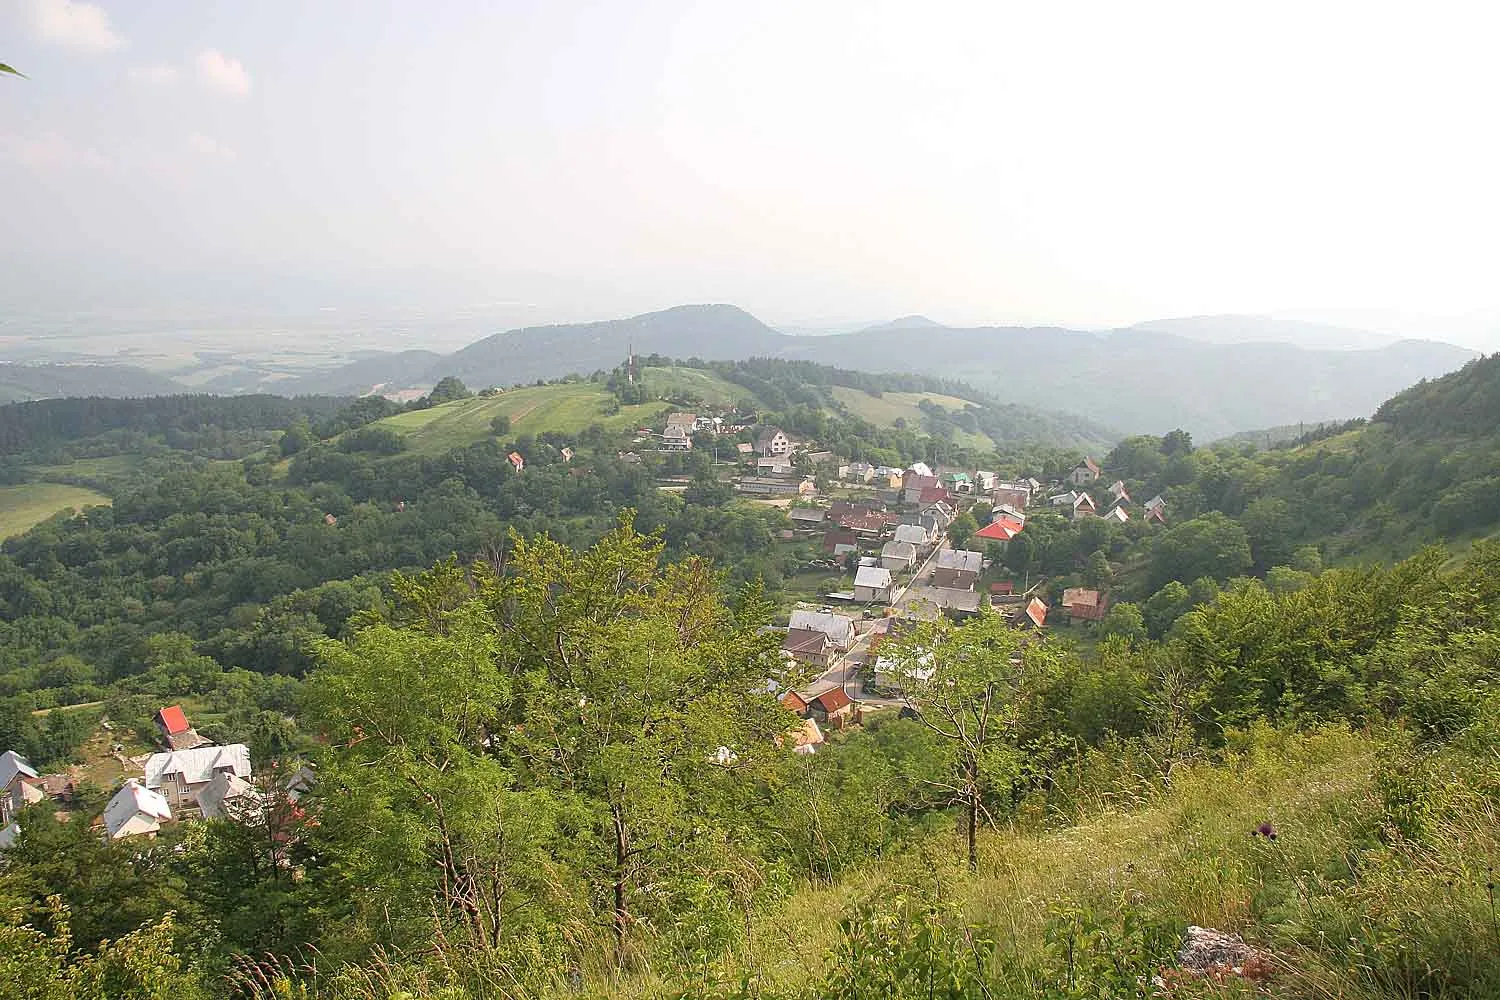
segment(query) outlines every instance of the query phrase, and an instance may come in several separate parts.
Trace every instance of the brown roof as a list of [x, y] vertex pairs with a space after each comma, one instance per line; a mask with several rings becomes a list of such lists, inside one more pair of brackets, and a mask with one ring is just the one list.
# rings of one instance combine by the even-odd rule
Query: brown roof
[[850, 531], [827, 531], [824, 536], [823, 547], [826, 552], [833, 552], [837, 545], [843, 544], [850, 545], [857, 545], [857, 537]]
[[990, 592], [998, 594], [1012, 594], [1014, 591], [1014, 583], [1011, 581], [997, 581], [990, 584]]
[[1070, 588], [1065, 590], [1062, 599], [1062, 604], [1065, 608], [1070, 606], [1087, 607], [1097, 607], [1100, 601], [1100, 593], [1096, 590], [1081, 588]]
[[839, 526], [851, 531], [868, 533], [878, 535], [885, 530], [887, 524], [886, 515], [875, 513], [846, 513], [838, 519]]
[[852, 704], [852, 700], [841, 687], [834, 687], [812, 699], [811, 704], [819, 707], [825, 712], [830, 714]]
[[790, 629], [781, 647], [783, 651], [794, 653], [810, 653], [821, 654], [825, 652], [828, 642], [828, 635], [819, 629], [798, 628]]
[[808, 701], [795, 691], [788, 691], [781, 696], [779, 700], [782, 705], [793, 712], [799, 714], [806, 711], [808, 707]]
[[1033, 598], [1026, 607], [1024, 613], [1027, 619], [1036, 627], [1042, 628], [1045, 624], [1048, 608], [1040, 599]]

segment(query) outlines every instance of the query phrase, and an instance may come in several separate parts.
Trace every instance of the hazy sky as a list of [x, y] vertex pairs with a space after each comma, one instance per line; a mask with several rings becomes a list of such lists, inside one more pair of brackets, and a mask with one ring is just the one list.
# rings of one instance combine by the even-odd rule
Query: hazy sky
[[595, 318], [690, 301], [733, 301], [772, 321], [809, 322], [923, 312], [945, 321], [1109, 324], [1212, 311], [1445, 317], [1434, 337], [1500, 326], [1500, 130], [1495, 127], [1500, 64], [1492, 52], [1500, 18], [1489, 4], [998, 2], [468, 2], [104, 2], [0, 0], [0, 57], [31, 77], [0, 80], [0, 302], [23, 306], [256, 302], [534, 303], [540, 319]]

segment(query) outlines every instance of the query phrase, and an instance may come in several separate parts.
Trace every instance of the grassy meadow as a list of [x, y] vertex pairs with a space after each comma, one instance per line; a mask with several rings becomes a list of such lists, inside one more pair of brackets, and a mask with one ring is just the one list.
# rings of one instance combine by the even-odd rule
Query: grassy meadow
[[[879, 426], [892, 426], [899, 417], [915, 430], [923, 427], [924, 415], [917, 405], [923, 401], [934, 403], [950, 410], [962, 410], [970, 403], [960, 398], [936, 393], [912, 392], [884, 392], [878, 397], [858, 389], [836, 386], [831, 389], [833, 398], [847, 407], [852, 414]], [[961, 432], [954, 434], [954, 441], [962, 446], [986, 449], [994, 448], [994, 444], [987, 435]]]
[[452, 448], [472, 444], [492, 436], [491, 423], [499, 415], [510, 416], [513, 433], [577, 432], [596, 422], [613, 431], [648, 423], [670, 407], [663, 401], [621, 408], [617, 414], [606, 415], [605, 410], [612, 397], [603, 387], [590, 382], [516, 388], [490, 397], [478, 397], [398, 414], [377, 423], [403, 435], [411, 452], [436, 455]]
[[33, 526], [62, 511], [110, 503], [110, 498], [101, 493], [80, 487], [50, 483], [34, 483], [25, 485], [0, 487], [0, 538], [7, 538], [21, 534]]

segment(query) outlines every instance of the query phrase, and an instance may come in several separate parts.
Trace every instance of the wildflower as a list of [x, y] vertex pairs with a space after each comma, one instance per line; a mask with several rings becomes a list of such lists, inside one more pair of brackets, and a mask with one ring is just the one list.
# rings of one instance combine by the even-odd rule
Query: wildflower
[[1251, 831], [1252, 838], [1258, 835], [1272, 841], [1276, 840], [1278, 835], [1274, 827], [1269, 821], [1259, 823], [1256, 828]]

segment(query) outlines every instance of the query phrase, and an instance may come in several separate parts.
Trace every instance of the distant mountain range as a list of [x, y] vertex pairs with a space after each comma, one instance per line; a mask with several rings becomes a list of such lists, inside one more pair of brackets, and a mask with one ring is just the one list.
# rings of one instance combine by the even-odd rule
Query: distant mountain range
[[[507, 385], [618, 366], [632, 348], [638, 353], [729, 361], [761, 356], [810, 361], [863, 371], [928, 373], [964, 380], [1006, 401], [1079, 414], [1128, 431], [1159, 433], [1181, 426], [1205, 440], [1275, 424], [1332, 420], [1370, 414], [1384, 399], [1419, 380], [1452, 371], [1474, 356], [1472, 351], [1436, 342], [1400, 341], [1370, 349], [1308, 349], [1281, 342], [1212, 343], [1142, 326], [1100, 334], [1055, 328], [988, 327], [951, 329], [923, 317], [908, 317], [851, 333], [802, 338], [781, 333], [731, 304], [679, 307], [617, 321], [527, 328], [493, 335], [433, 362], [411, 367], [403, 378], [382, 378], [389, 386], [431, 384], [444, 375], [454, 374], [472, 386]], [[276, 391], [307, 391], [297, 382]], [[1210, 331], [1216, 323], [1204, 321], [1193, 328]]]
[[[1085, 332], [1053, 327], [947, 327], [921, 316], [909, 316], [846, 333], [796, 337], [774, 329], [733, 305], [688, 305], [619, 320], [525, 328], [491, 335], [447, 356], [416, 350], [376, 356], [317, 374], [261, 384], [257, 390], [289, 395], [323, 393], [350, 394], [429, 386], [445, 375], [456, 375], [471, 386], [512, 385], [617, 367], [632, 349], [639, 355], [728, 360], [767, 357], [810, 361], [859, 371], [924, 373], [962, 380], [1007, 402], [1082, 415], [1127, 432], [1161, 433], [1181, 426], [1203, 441], [1274, 425], [1335, 420], [1370, 414], [1382, 401], [1415, 382], [1453, 371], [1475, 356], [1473, 351], [1433, 341], [1391, 340], [1375, 333], [1294, 321], [1228, 316], [1163, 320], [1105, 332]], [[90, 387], [88, 391], [119, 396], [182, 390], [167, 380], [131, 369], [98, 369], [116, 373], [122, 388]], [[70, 366], [25, 366], [33, 382], [42, 368], [83, 369]], [[1288, 339], [1321, 344], [1306, 348]]]
[[1247, 315], [1213, 315], [1154, 320], [1137, 324], [1127, 329], [1169, 334], [1193, 340], [1216, 344], [1279, 343], [1314, 349], [1378, 349], [1398, 342], [1401, 338], [1373, 331], [1299, 320]]
[[0, 403], [47, 398], [100, 396], [119, 397], [138, 397], [177, 394], [190, 391], [170, 379], [138, 368], [108, 365], [26, 363], [0, 363]]

